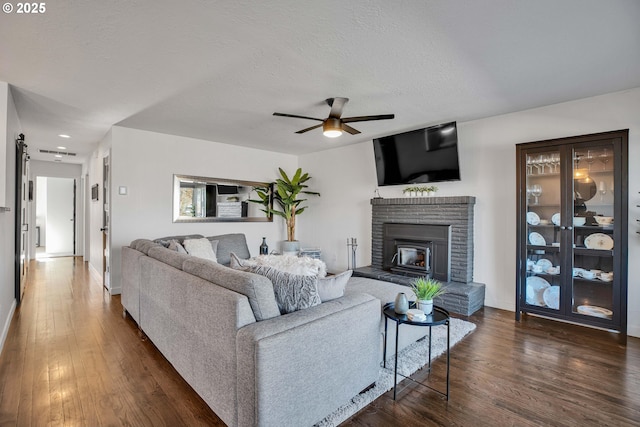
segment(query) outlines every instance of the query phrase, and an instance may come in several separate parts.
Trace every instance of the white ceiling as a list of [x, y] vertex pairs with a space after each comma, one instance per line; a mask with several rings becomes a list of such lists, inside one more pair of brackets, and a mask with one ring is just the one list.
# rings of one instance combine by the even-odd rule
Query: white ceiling
[[[293, 154], [307, 153], [451, 120], [466, 121], [640, 86], [640, 0], [443, 0], [439, 1], [361, 0], [182, 1], [70, 0], [46, 2], [46, 13], [37, 15], [1, 14], [0, 19], [0, 79], [12, 85], [15, 102], [32, 158], [52, 161], [52, 155], [38, 155], [36, 150], [64, 145], [81, 156], [88, 155], [113, 124]], [[273, 111], [324, 118], [329, 114], [324, 99], [335, 96], [350, 97], [343, 116], [396, 113], [394, 120], [352, 124], [363, 133], [353, 136], [346, 134], [334, 140], [323, 137], [320, 128], [299, 136], [295, 132], [318, 122], [272, 116]], [[71, 140], [60, 140], [59, 133], [71, 134]]]

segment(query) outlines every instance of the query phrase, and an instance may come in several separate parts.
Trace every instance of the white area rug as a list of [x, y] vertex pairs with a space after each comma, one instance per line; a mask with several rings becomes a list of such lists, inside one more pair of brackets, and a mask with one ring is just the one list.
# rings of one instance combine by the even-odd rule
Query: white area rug
[[[375, 386], [363, 393], [356, 396], [329, 416], [316, 425], [320, 427], [335, 427], [372, 402], [386, 392], [393, 388], [393, 367], [394, 359], [392, 355], [387, 361], [386, 365], [392, 369], [380, 368], [379, 376]], [[412, 344], [399, 352], [398, 365], [398, 373], [407, 376], [412, 374], [427, 364], [428, 360], [428, 337], [422, 340]], [[451, 349], [468, 334], [475, 330], [476, 324], [452, 317], [450, 327], [450, 343]], [[446, 325], [432, 327], [432, 348], [431, 359], [433, 360], [446, 351]], [[403, 378], [398, 375], [398, 384]]]

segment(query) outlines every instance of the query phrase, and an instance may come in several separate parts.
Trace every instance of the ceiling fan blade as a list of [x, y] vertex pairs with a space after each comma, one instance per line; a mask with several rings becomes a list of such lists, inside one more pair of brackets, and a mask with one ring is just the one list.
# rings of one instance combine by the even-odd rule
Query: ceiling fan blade
[[278, 112], [272, 114], [275, 116], [279, 116], [286, 117], [297, 118], [313, 120], [320, 121], [324, 121], [324, 119], [321, 119], [310, 117], [298, 115], [289, 114], [281, 113], [276, 113]]
[[344, 106], [349, 100], [348, 98], [338, 97], [330, 98], [325, 101], [331, 106], [331, 110], [328, 117], [335, 118], [339, 118], [341, 117]]
[[342, 125], [341, 126], [343, 130], [352, 135], [355, 135], [361, 133], [361, 132], [352, 127], [342, 123]]
[[315, 125], [311, 127], [295, 132], [297, 134], [301, 134], [309, 131], [323, 126], [322, 122], [321, 124], [317, 125]]
[[393, 114], [387, 114], [383, 115], [365, 116], [350, 117], [341, 119], [342, 122], [345, 123], [357, 122], [366, 121], [383, 120], [392, 119], [396, 116]]

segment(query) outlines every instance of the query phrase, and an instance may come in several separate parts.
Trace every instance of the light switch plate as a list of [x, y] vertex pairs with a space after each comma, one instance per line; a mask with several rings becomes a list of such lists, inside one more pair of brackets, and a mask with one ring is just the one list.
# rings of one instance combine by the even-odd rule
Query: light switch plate
[[119, 186], [119, 195], [127, 195], [127, 187], [125, 186]]

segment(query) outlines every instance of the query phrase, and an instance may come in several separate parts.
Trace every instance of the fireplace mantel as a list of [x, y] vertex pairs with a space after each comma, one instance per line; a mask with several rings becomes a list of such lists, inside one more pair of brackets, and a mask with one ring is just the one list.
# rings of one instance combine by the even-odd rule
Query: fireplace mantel
[[374, 205], [466, 205], [464, 204], [474, 205], [476, 200], [474, 196], [454, 196], [450, 197], [414, 197], [392, 198], [375, 198], [371, 199], [371, 204]]
[[450, 281], [469, 283], [473, 281], [473, 231], [475, 196], [455, 196], [453, 197], [428, 197], [380, 198], [371, 199], [372, 209], [372, 268], [384, 269], [383, 230], [385, 224], [410, 224], [447, 225], [451, 227], [451, 261]]

